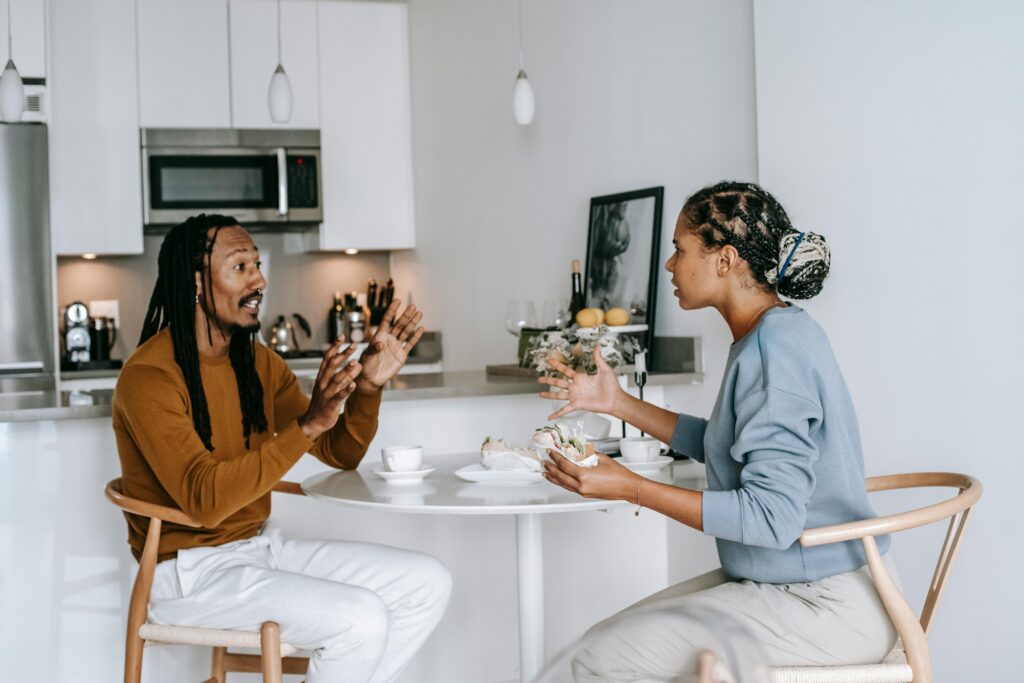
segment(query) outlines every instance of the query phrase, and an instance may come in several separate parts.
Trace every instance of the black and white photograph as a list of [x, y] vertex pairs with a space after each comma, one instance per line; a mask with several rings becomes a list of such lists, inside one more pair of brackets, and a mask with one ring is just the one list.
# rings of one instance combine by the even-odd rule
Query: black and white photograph
[[663, 191], [663, 186], [591, 198], [586, 269], [586, 306], [607, 310], [618, 307], [623, 308], [630, 312], [630, 324], [652, 324], [656, 289], [653, 274], [658, 267]]

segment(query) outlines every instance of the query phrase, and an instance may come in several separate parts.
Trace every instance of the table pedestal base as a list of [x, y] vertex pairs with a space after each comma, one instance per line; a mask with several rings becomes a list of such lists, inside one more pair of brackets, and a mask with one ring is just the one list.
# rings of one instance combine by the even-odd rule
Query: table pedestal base
[[544, 628], [543, 550], [540, 514], [516, 514], [519, 606], [520, 664], [520, 683], [528, 683], [534, 679], [543, 666], [545, 657]]

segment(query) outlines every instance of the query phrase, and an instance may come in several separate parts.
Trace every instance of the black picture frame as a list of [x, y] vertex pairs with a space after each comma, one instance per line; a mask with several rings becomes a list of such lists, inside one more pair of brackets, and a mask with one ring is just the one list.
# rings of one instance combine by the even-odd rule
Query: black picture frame
[[648, 367], [651, 362], [657, 305], [657, 276], [660, 266], [660, 242], [664, 187], [660, 186], [591, 198], [588, 225], [588, 234], [583, 288], [586, 305], [603, 308], [621, 307], [632, 313], [631, 323], [647, 323], [647, 332], [635, 334], [642, 347], [648, 350]]

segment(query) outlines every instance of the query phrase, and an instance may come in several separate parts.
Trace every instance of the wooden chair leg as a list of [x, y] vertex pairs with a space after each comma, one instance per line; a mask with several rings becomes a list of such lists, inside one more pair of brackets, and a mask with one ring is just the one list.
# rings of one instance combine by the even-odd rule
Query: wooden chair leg
[[264, 622], [261, 627], [261, 654], [264, 683], [282, 683], [282, 671], [280, 626], [274, 622]]
[[224, 666], [224, 658], [227, 648], [223, 647], [212, 647], [211, 677], [208, 683], [226, 683], [226, 674]]
[[138, 634], [138, 627], [132, 628], [133, 624], [129, 623], [126, 641], [126, 647], [124, 665], [124, 683], [141, 683], [141, 678], [144, 641]]

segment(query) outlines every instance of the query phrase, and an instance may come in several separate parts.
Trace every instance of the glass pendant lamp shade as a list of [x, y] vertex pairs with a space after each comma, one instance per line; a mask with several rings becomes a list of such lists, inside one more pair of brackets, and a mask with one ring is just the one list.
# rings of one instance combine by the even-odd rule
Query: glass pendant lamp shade
[[531, 125], [533, 121], [535, 113], [535, 100], [533, 91], [530, 83], [524, 70], [521, 69], [517, 75], [514, 88], [513, 99], [513, 111], [515, 120], [517, 124], [525, 126]]
[[19, 122], [22, 117], [25, 97], [23, 81], [13, 61], [9, 59], [0, 78], [0, 118], [6, 122]]
[[274, 123], [287, 123], [291, 117], [293, 102], [292, 92], [289, 80], [282, 63], [281, 18], [281, 1], [277, 0], [277, 20], [276, 24], [277, 38], [277, 66], [272, 76], [268, 90], [268, 106], [271, 119]]
[[268, 104], [272, 121], [276, 123], [285, 123], [290, 120], [293, 103], [292, 93], [290, 83], [282, 64], [278, 64], [272, 77], [268, 92]]

